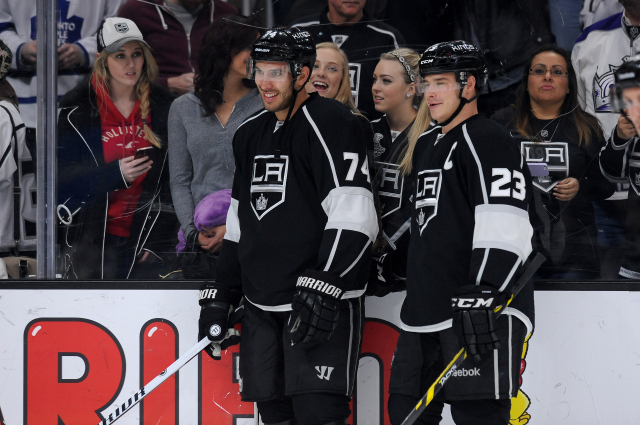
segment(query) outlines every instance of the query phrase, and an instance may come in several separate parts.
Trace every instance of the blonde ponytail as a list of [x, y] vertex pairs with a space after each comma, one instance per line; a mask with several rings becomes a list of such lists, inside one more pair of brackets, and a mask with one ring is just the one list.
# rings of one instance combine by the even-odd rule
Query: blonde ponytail
[[420, 135], [427, 130], [431, 122], [431, 117], [428, 103], [423, 97], [418, 110], [416, 118], [407, 136], [408, 141], [402, 153], [402, 159], [399, 168], [404, 175], [410, 174], [412, 170], [412, 162], [414, 150]]

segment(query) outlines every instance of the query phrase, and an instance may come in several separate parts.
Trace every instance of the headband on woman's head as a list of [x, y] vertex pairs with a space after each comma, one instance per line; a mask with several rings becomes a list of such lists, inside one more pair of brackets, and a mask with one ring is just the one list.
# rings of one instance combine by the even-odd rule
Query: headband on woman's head
[[390, 54], [397, 58], [404, 67], [406, 71], [410, 78], [411, 82], [415, 82], [415, 76], [413, 72], [412, 73], [411, 68], [403, 56], [401, 56], [398, 52], [394, 50], [394, 51], [390, 52]]

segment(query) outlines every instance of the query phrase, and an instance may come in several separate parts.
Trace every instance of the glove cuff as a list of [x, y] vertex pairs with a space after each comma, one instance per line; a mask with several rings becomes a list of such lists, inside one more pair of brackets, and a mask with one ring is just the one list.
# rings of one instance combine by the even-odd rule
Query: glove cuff
[[302, 289], [309, 292], [316, 293], [320, 295], [333, 298], [337, 300], [341, 299], [344, 293], [344, 283], [339, 277], [332, 273], [308, 269], [298, 278], [296, 285], [296, 289]]
[[216, 302], [229, 303], [229, 290], [226, 286], [213, 282], [204, 284], [200, 287], [199, 296], [199, 305], [203, 305], [212, 302]]

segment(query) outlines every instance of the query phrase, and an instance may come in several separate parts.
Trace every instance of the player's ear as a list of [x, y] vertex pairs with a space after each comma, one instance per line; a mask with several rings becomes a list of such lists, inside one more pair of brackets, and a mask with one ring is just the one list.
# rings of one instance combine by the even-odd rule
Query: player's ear
[[300, 74], [297, 78], [296, 83], [296, 85], [302, 86], [302, 85], [310, 76], [311, 71], [309, 67], [307, 66], [303, 66]]
[[467, 79], [467, 83], [462, 94], [466, 97], [470, 99], [471, 98], [475, 95], [476, 87], [476, 77], [473, 75], [469, 75]]

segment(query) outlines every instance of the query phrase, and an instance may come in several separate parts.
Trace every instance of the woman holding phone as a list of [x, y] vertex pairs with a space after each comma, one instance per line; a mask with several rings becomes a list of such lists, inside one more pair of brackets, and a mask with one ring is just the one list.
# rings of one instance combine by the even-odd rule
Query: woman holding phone
[[63, 96], [59, 118], [58, 183], [58, 199], [59, 237], [63, 256], [62, 277], [86, 279], [125, 279], [131, 277], [136, 265], [161, 261], [164, 245], [170, 247], [173, 242], [159, 231], [159, 227], [171, 226], [171, 222], [163, 223], [160, 213], [171, 201], [168, 189], [167, 156], [167, 119], [172, 97], [167, 91], [150, 83], [157, 77], [158, 69], [148, 47], [135, 23], [125, 18], [107, 18], [98, 33], [98, 51], [91, 78]]

